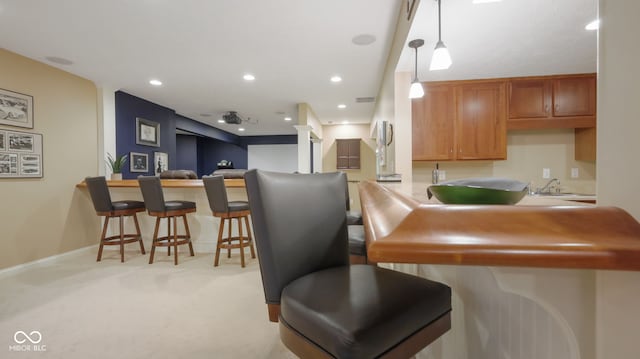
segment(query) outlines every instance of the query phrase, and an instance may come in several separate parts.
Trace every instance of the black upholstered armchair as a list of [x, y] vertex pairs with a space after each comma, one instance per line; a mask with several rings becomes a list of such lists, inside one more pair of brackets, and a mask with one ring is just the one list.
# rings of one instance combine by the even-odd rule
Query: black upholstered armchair
[[306, 175], [268, 172], [250, 170], [245, 176], [265, 296], [271, 321], [280, 321], [280, 335], [284, 344], [299, 357], [354, 358], [406, 358], [413, 355], [444, 333], [450, 328], [451, 292], [449, 287], [440, 283], [371, 265], [349, 265], [349, 255], [344, 187], [344, 179], [340, 173]]

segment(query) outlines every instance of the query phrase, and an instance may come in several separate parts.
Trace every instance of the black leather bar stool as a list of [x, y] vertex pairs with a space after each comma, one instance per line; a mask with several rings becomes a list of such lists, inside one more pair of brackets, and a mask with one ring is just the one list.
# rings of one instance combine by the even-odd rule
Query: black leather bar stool
[[[240, 248], [241, 266], [245, 268], [245, 247], [249, 247], [252, 259], [256, 257], [250, 228], [248, 218], [250, 211], [248, 202], [244, 201], [233, 201], [229, 202], [222, 174], [213, 176], [203, 176], [203, 181], [210, 206], [213, 216], [220, 218], [220, 222], [214, 262], [214, 266], [218, 266], [219, 262], [219, 257], [221, 249], [227, 249], [227, 256], [230, 257], [231, 249]], [[238, 231], [239, 236], [232, 237], [232, 219], [237, 219]], [[224, 225], [228, 220], [228, 236], [223, 239]], [[241, 219], [244, 219], [247, 234], [244, 236]]]
[[348, 185], [348, 179], [346, 173], [342, 172], [344, 175], [344, 181], [345, 189], [346, 201], [347, 225], [363, 225], [362, 213], [360, 211], [350, 210], [350, 199]]
[[[120, 252], [121, 262], [124, 262], [124, 244], [136, 242], [139, 242], [141, 253], [145, 255], [145, 251], [136, 214], [145, 210], [145, 206], [143, 202], [130, 200], [112, 202], [110, 194], [105, 177], [101, 176], [99, 177], [86, 177], [85, 182], [87, 185], [93, 205], [98, 216], [104, 216], [104, 222], [97, 259], [97, 261], [101, 261], [102, 254], [104, 245], [120, 245]], [[115, 217], [119, 218], [119, 234], [107, 237], [106, 234], [110, 219]], [[128, 234], [124, 233], [124, 227], [123, 218], [129, 216], [133, 218], [135, 226], [136, 233]]]
[[343, 179], [339, 173], [307, 174], [289, 174], [250, 170], [245, 176], [262, 279], [270, 320], [279, 322], [281, 341], [300, 358], [409, 358], [450, 329], [451, 289], [444, 284], [371, 265], [349, 265], [348, 239]]
[[[178, 265], [178, 245], [188, 244], [190, 255], [194, 256], [189, 227], [186, 217], [186, 213], [192, 213], [196, 211], [196, 203], [188, 201], [165, 201], [161, 183], [159, 178], [154, 176], [139, 176], [138, 180], [145, 204], [149, 215], [156, 217], [155, 227], [149, 264], [153, 264], [155, 251], [156, 247], [168, 247], [168, 254], [170, 255], [172, 245], [174, 249], [174, 264]], [[160, 223], [162, 218], [167, 218], [167, 235], [162, 237], [158, 237]], [[177, 225], [177, 217], [182, 217], [186, 234], [178, 234]], [[173, 227], [170, 223], [173, 222]]]

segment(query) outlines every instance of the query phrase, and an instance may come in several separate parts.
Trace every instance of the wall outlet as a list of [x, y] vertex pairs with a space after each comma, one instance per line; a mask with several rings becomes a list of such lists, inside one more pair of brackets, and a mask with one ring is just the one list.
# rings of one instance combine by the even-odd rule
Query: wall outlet
[[579, 169], [577, 168], [571, 168], [571, 178], [579, 178]]
[[438, 179], [439, 181], [443, 181], [446, 180], [446, 171], [444, 170], [439, 170], [438, 173]]
[[548, 168], [543, 168], [543, 175], [542, 175], [544, 179], [549, 179], [551, 177], [550, 173], [550, 169]]

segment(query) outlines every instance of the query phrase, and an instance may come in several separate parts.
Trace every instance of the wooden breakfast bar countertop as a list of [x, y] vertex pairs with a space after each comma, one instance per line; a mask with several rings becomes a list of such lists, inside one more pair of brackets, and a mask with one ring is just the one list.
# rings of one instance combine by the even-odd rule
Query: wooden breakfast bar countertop
[[501, 205], [453, 205], [433, 204], [414, 195], [410, 191], [394, 190], [373, 181], [360, 183], [359, 191], [367, 240], [367, 251], [369, 259], [375, 262], [465, 265], [624, 270], [640, 271], [640, 223], [621, 208], [574, 204], [565, 201], [533, 202], [513, 206]]
[[[201, 179], [163, 179], [161, 182], [163, 188], [205, 188]], [[114, 188], [139, 188], [138, 181], [135, 179], [127, 179], [125, 180], [107, 180], [107, 186]], [[245, 184], [243, 179], [239, 178], [240, 179], [226, 179], [224, 180], [226, 188], [244, 188]], [[86, 187], [86, 183], [83, 181], [75, 186], [81, 188]]]

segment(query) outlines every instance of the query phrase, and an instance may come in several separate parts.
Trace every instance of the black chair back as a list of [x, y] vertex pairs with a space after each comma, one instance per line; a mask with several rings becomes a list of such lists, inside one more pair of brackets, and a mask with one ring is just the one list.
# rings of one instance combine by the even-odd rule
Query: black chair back
[[266, 301], [270, 304], [279, 303], [282, 289], [293, 280], [310, 273], [332, 267], [349, 265], [348, 240], [346, 220], [344, 181], [340, 173], [304, 174], [290, 174], [251, 170], [244, 174], [251, 212], [254, 232]]
[[139, 184], [142, 194], [144, 202], [148, 212], [165, 212], [166, 208], [163, 193], [162, 186], [159, 178], [154, 176], [139, 176], [138, 179]]
[[112, 202], [106, 180], [104, 176], [97, 177], [86, 177], [85, 182], [89, 191], [95, 211], [99, 213], [102, 212], [109, 212], [113, 210]]
[[229, 211], [228, 203], [228, 199], [226, 189], [224, 182], [224, 177], [221, 175], [215, 175], [211, 176], [204, 176], [202, 178], [210, 207], [213, 213], [224, 213]]

